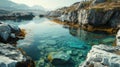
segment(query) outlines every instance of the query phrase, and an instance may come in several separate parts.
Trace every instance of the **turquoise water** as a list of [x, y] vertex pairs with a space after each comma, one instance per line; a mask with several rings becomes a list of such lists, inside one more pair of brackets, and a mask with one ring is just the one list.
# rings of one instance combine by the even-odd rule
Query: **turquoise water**
[[55, 66], [58, 67], [78, 67], [80, 63], [82, 63], [85, 59], [88, 52], [91, 48], [92, 45], [104, 44], [108, 45], [112, 45], [114, 38], [114, 36], [106, 34], [98, 33], [93, 33], [84, 31], [79, 28], [69, 27], [64, 27], [64, 26], [49, 20], [50, 19], [45, 18], [41, 18], [35, 17], [33, 20], [25, 21], [24, 20], [19, 22], [13, 21], [4, 21], [4, 22], [17, 25], [21, 28], [25, 29], [27, 33], [25, 39], [21, 40], [18, 41], [18, 47], [22, 48], [27, 54], [29, 56], [34, 60], [36, 61], [36, 63], [37, 67], [52, 67], [52, 66], [47, 59], [48, 54], [52, 52], [58, 52], [62, 51], [66, 53], [70, 54], [71, 58], [74, 63], [73, 65], [69, 64], [67, 66], [63, 65]]

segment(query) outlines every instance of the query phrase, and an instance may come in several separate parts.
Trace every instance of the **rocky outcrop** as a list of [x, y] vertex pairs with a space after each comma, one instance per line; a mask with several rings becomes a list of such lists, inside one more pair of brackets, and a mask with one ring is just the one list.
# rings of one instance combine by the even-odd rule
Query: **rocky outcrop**
[[62, 21], [73, 22], [75, 23], [78, 22], [77, 16], [78, 18], [78, 13], [77, 12], [79, 11], [77, 11], [79, 7], [79, 2], [76, 3], [69, 7], [65, 7], [58, 9], [54, 11], [52, 11], [47, 15], [53, 17], [58, 17], [56, 18]]
[[[26, 54], [25, 56], [25, 52], [20, 49], [19, 49], [13, 46], [17, 46], [15, 45], [17, 40], [25, 37], [25, 31], [24, 30], [19, 28], [18, 26], [6, 24], [7, 23], [0, 22], [0, 42], [4, 42], [2, 43], [0, 43], [0, 67], [35, 67], [35, 65], [31, 58], [29, 58]], [[10, 43], [8, 44], [2, 44], [4, 43]]]
[[78, 67], [120, 67], [120, 47], [118, 46], [115, 47], [102, 45], [97, 45], [93, 46], [89, 53], [88, 53], [86, 61], [81, 65]]
[[21, 34], [22, 31], [21, 30], [18, 26], [6, 24], [7, 23], [0, 22], [0, 41], [5, 43], [9, 42], [13, 40], [15, 40], [15, 41], [20, 38], [21, 35], [18, 34]]
[[116, 45], [119, 46], [120, 46], [120, 30], [119, 30], [116, 36]]
[[111, 10], [105, 11], [104, 10], [100, 8], [95, 8], [97, 9], [88, 9], [90, 10], [81, 9], [79, 12], [78, 21], [80, 22], [77, 22], [81, 25], [82, 23], [82, 25], [87, 24], [89, 24], [93, 26], [100, 26], [113, 27], [115, 28], [116, 27], [120, 24], [119, 17], [120, 19], [120, 12], [119, 14], [120, 10], [115, 9]]
[[35, 67], [35, 65], [33, 61], [31, 59], [24, 55], [23, 54], [21, 51], [14, 47], [9, 44], [6, 44], [0, 43], [0, 67]]
[[31, 13], [26, 13], [28, 12], [21, 13], [17, 12], [19, 13], [12, 13], [4, 14], [0, 14], [0, 20], [30, 20], [34, 18], [32, 17], [36, 17]]
[[88, 25], [90, 25], [94, 27], [99, 27], [99, 29], [103, 29], [103, 30], [107, 28], [112, 28], [117, 29], [120, 24], [120, 4], [119, 0], [86, 0], [88, 1], [78, 2], [68, 7], [63, 7], [65, 8], [58, 9], [49, 13], [51, 14], [47, 16], [53, 16], [57, 19], [61, 21], [70, 22], [74, 24], [78, 24], [79, 25], [88, 27]]

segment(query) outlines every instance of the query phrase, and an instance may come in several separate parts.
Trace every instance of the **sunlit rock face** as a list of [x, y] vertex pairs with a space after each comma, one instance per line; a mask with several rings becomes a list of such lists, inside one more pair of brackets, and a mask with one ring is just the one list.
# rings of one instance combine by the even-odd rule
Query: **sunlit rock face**
[[120, 66], [119, 62], [120, 64], [120, 47], [116, 46], [118, 47], [110, 47], [103, 45], [98, 45], [100, 46], [96, 45], [94, 46], [93, 46], [89, 53], [88, 53], [86, 61], [82, 64], [84, 65], [80, 65], [79, 67], [119, 67]]
[[[91, 1], [87, 0], [88, 1], [78, 2], [68, 7], [65, 7], [51, 12], [52, 14], [50, 15], [51, 17], [53, 13], [53, 16], [56, 15], [57, 15], [56, 18], [62, 21], [69, 22], [81, 25], [89, 24], [93, 26], [110, 27], [117, 28], [118, 26], [119, 24], [120, 26], [120, 22], [119, 18], [120, 19], [119, 0], [95, 0]], [[107, 4], [110, 6], [109, 8], [107, 5]]]
[[88, 18], [87, 20], [88, 17], [88, 13], [87, 15], [88, 11], [87, 10], [81, 9], [80, 11], [79, 9], [78, 16], [78, 23], [79, 25], [83, 25], [88, 24]]
[[116, 45], [119, 46], [120, 46], [120, 30], [119, 30], [116, 36]]
[[[23, 55], [18, 49], [14, 47], [9, 44], [6, 44], [0, 43], [0, 67], [29, 67], [27, 66], [32, 67], [34, 67], [34, 62], [30, 59]], [[31, 64], [31, 65], [30, 66], [30, 64]]]
[[[98, 9], [90, 9], [88, 12], [88, 16], [87, 21], [88, 19], [88, 24], [90, 24], [94, 26], [106, 26], [113, 27], [117, 27], [118, 24], [120, 24], [120, 20], [119, 22], [120, 16], [119, 10], [120, 12], [120, 10], [112, 9], [114, 10], [103, 11], [102, 9], [96, 8]], [[99, 19], [98, 20], [98, 18], [99, 18]]]

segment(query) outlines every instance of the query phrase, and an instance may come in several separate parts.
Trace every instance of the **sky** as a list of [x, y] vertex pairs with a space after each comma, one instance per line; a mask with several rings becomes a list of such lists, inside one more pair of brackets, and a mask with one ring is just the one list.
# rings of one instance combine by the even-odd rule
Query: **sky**
[[39, 5], [47, 9], [53, 10], [57, 8], [62, 8], [60, 7], [68, 6], [76, 2], [80, 2], [80, 0], [10, 0], [16, 3], [23, 4], [25, 4], [29, 6]]

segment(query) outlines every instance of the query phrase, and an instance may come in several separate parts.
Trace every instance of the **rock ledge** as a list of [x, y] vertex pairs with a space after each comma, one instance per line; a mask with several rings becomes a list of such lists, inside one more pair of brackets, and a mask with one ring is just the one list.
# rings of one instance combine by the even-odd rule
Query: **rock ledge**
[[97, 45], [93, 46], [89, 53], [88, 53], [86, 61], [81, 65], [78, 67], [120, 67], [120, 47], [118, 46], [115, 47], [103, 45], [101, 44], [102, 45]]

